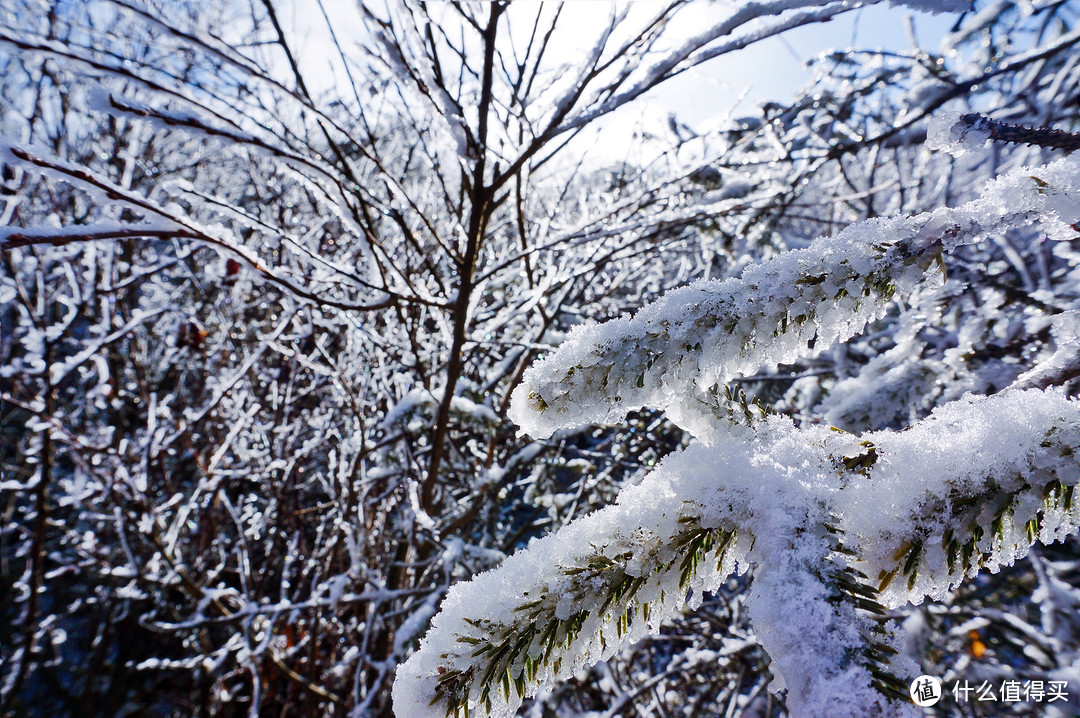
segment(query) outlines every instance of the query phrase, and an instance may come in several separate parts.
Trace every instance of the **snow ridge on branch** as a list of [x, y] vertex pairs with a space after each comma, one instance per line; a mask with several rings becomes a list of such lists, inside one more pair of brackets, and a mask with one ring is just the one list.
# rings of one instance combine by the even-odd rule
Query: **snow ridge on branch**
[[546, 437], [557, 429], [619, 420], [627, 412], [645, 406], [665, 410], [670, 418], [702, 440], [709, 441], [716, 417], [726, 415], [726, 400], [720, 387], [730, 379], [816, 354], [858, 333], [871, 321], [881, 317], [895, 294], [913, 291], [943, 253], [1010, 226], [1036, 223], [1052, 238], [1072, 238], [1076, 231], [1069, 226], [1080, 220], [1080, 169], [1075, 162], [1060, 160], [1040, 168], [1020, 168], [988, 184], [981, 197], [956, 209], [942, 209], [916, 216], [869, 220], [747, 269], [741, 277], [720, 281], [702, 281], [669, 293], [632, 317], [576, 327], [559, 349], [531, 367], [515, 391], [509, 414], [525, 433]]
[[1080, 449], [1080, 404], [1053, 392], [1026, 390], [953, 402], [905, 431], [880, 431], [858, 437], [822, 426], [796, 428], [787, 417], [770, 417], [755, 428], [735, 425], [718, 434], [713, 445], [695, 444], [668, 457], [638, 485], [624, 490], [615, 504], [531, 544], [494, 570], [452, 587], [419, 651], [399, 669], [394, 698], [398, 715], [442, 717], [470, 705], [494, 716], [508, 716], [542, 683], [567, 677], [584, 666], [610, 656], [680, 610], [688, 591], [698, 598], [734, 572], [758, 566], [747, 606], [760, 642], [772, 657], [773, 690], [788, 689], [787, 705], [793, 716], [904, 714], [905, 707], [888, 701], [904, 693], [887, 668], [900, 675], [913, 671], [883, 634], [884, 608], [939, 595], [982, 568], [997, 569], [1025, 555], [1036, 539], [1049, 543], [1076, 531], [1080, 521], [1074, 494], [1080, 473], [1073, 454]]

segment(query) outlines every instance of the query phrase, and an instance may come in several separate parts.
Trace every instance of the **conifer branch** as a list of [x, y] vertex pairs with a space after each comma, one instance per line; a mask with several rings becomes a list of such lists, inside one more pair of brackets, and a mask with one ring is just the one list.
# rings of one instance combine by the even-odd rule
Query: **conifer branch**
[[[1051, 236], [1073, 236], [1069, 226], [1080, 218], [1080, 168], [1061, 161], [1033, 170], [1018, 170], [991, 184], [978, 201], [917, 217], [867, 222], [749, 269], [739, 279], [698, 284], [672, 293], [634, 317], [578, 329], [558, 351], [530, 369], [514, 395], [512, 414], [523, 428], [538, 435], [589, 421], [608, 420], [640, 405], [663, 409], [700, 441], [665, 458], [642, 482], [623, 491], [617, 503], [536, 542], [493, 572], [453, 587], [420, 650], [399, 670], [394, 699], [400, 713], [467, 715], [471, 707], [506, 715], [539, 686], [612, 654], [617, 645], [651, 629], [680, 609], [688, 593], [700, 595], [738, 568], [755, 568], [747, 610], [791, 712], [816, 715], [832, 705], [838, 714], [906, 714], [906, 683], [915, 663], [899, 656], [886, 629], [887, 608], [941, 593], [983, 567], [993, 570], [1025, 553], [1035, 540], [1056, 541], [1080, 527], [1073, 494], [1080, 475], [1074, 456], [1080, 449], [1080, 404], [1038, 389], [951, 402], [904, 432], [881, 431], [858, 437], [822, 426], [799, 427], [748, 402], [742, 391], [719, 385], [766, 364], [791, 361], [852, 335], [884, 311], [895, 293], [914, 290], [950, 250], [1017, 224], [1036, 222]], [[957, 435], [974, 421], [985, 427], [982, 436]]]
[[835, 560], [823, 580], [834, 590], [834, 601], [847, 603], [852, 611], [861, 619], [860, 631], [865, 642], [855, 653], [854, 660], [872, 675], [871, 686], [889, 701], [903, 701], [907, 699], [908, 684], [896, 674], [892, 662], [898, 651], [890, 642], [882, 624], [889, 614], [886, 609], [879, 601], [879, 592], [872, 580], [842, 557], [857, 557], [859, 552], [845, 544], [845, 532], [836, 525], [840, 522], [835, 520], [822, 526], [829, 532], [832, 553], [840, 559]]
[[961, 115], [958, 120], [965, 130], [988, 134], [989, 139], [1003, 142], [1061, 150], [1068, 154], [1080, 149], [1080, 134], [1071, 133], [1057, 129], [1042, 127], [1035, 128], [1002, 122], [974, 112]]
[[1080, 447], [1080, 426], [1072, 419], [1063, 419], [1044, 434], [1034, 468], [1019, 460], [1002, 472], [987, 470], [980, 483], [974, 485], [946, 476], [938, 493], [927, 496], [916, 505], [920, 513], [905, 517], [905, 524], [913, 528], [900, 540], [881, 537], [882, 554], [892, 546], [891, 563], [880, 567], [876, 575], [877, 591], [886, 592], [896, 580], [903, 578], [903, 588], [890, 592], [889, 604], [898, 605], [906, 600], [916, 600], [926, 593], [926, 589], [916, 589], [917, 585], [954, 585], [987, 569], [995, 571], [1026, 551], [1037, 541], [1048, 544], [1063, 538], [1080, 525], [1080, 507], [1075, 500], [1077, 475], [1075, 453]]
[[[440, 665], [431, 705], [445, 706], [446, 716], [466, 716], [472, 703], [491, 713], [494, 701], [508, 702], [530, 694], [547, 679], [564, 677], [578, 668], [579, 658], [570, 650], [582, 640], [599, 643], [601, 653], [621, 644], [630, 632], [645, 626], [656, 626], [654, 607], [678, 603], [701, 573], [724, 574], [725, 561], [736, 540], [736, 529], [703, 528], [694, 515], [679, 518], [680, 530], [665, 543], [649, 542], [644, 560], [631, 549], [608, 556], [613, 546], [597, 547], [574, 566], [560, 566], [560, 591], [556, 593], [546, 587], [533, 595], [528, 590], [521, 595], [522, 603], [513, 609], [514, 623], [484, 618], [465, 618], [468, 628], [456, 634], [456, 642], [464, 647], [462, 651], [448, 651], [440, 656], [447, 665]], [[643, 569], [631, 569], [637, 563]]]
[[[700, 596], [737, 568], [756, 570], [746, 606], [791, 710], [813, 713], [843, 689], [850, 693], [841, 712], [903, 713], [904, 687], [917, 667], [897, 654], [887, 609], [940, 594], [981, 569], [995, 570], [1027, 552], [1034, 541], [1051, 542], [1076, 531], [1080, 518], [1074, 490], [1080, 477], [1080, 404], [1041, 390], [1024, 390], [953, 402], [905, 431], [881, 431], [859, 437], [822, 426], [795, 427], [787, 417], [771, 416], [719, 432], [714, 445], [694, 444], [665, 458], [641, 483], [624, 491], [615, 505], [573, 523], [512, 557], [502, 568], [453, 589], [419, 653], [403, 667], [396, 700], [419, 709], [437, 705], [439, 714], [460, 715], [473, 707], [488, 713], [510, 710], [539, 686], [612, 654], [621, 643], [653, 630], [682, 607], [687, 592]], [[985, 428], [974, 437], [967, 428], [979, 421]]]
[[1073, 238], [1072, 224], [1080, 219], [1080, 167], [1062, 160], [1036, 170], [1021, 168], [989, 184], [981, 197], [954, 210], [944, 209], [911, 217], [867, 221], [745, 270], [742, 276], [724, 281], [703, 281], [669, 293], [633, 317], [577, 327], [558, 350], [531, 367], [513, 394], [510, 417], [531, 435], [547, 436], [557, 429], [619, 420], [627, 412], [644, 406], [664, 410], [669, 418], [703, 441], [711, 441], [717, 425], [719, 386], [736, 377], [815, 355], [837, 341], [846, 340], [883, 315], [895, 295], [907, 295], [945, 264], [943, 257], [956, 248], [1017, 225], [1036, 223], [1052, 238]]

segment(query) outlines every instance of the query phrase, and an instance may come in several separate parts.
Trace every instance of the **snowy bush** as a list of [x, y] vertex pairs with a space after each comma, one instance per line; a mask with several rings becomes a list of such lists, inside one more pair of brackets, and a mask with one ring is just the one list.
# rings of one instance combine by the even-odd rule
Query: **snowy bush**
[[[780, 715], [815, 712], [841, 690], [829, 713], [894, 712], [914, 669], [954, 681], [1070, 681], [1080, 689], [1080, 565], [1075, 538], [1046, 546], [1073, 526], [1068, 460], [1076, 385], [1080, 280], [1073, 169], [1079, 80], [1077, 2], [860, 3], [789, 0], [615, 4], [95, 0], [7, 0], [0, 15], [0, 715], [387, 715], [437, 713], [517, 709], [522, 715]], [[738, 98], [747, 58], [797, 28], [834, 28], [869, 6], [857, 25], [905, 23], [890, 49], [840, 48], [806, 60], [814, 79], [790, 98]], [[712, 100], [731, 83], [730, 106], [706, 121], [654, 103], [672, 95]], [[1080, 690], [1045, 709], [1075, 716]], [[981, 706], [1000, 715], [1032, 708], [1032, 702]], [[942, 710], [969, 710], [950, 693]]]

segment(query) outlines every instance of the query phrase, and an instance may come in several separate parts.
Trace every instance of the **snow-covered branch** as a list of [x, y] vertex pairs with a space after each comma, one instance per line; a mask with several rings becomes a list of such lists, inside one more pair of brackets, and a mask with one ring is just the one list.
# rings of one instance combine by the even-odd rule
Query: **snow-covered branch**
[[853, 225], [833, 237], [820, 238], [806, 249], [792, 251], [748, 268], [739, 278], [701, 282], [672, 292], [628, 318], [577, 327], [558, 350], [530, 368], [514, 393], [511, 416], [527, 434], [546, 436], [560, 428], [615, 421], [630, 411], [645, 406], [665, 410], [672, 419], [707, 442], [717, 417], [727, 411], [720, 387], [730, 379], [818, 353], [862, 330], [867, 323], [881, 316], [896, 294], [903, 296], [921, 283], [940, 255], [1011, 226], [1036, 224], [1051, 237], [1068, 238], [1075, 233], [1070, 226], [1080, 218], [1080, 167], [1064, 159], [1045, 167], [1019, 169], [989, 184], [980, 198], [962, 206], [909, 217], [873, 220]]
[[1055, 393], [1031, 390], [955, 402], [905, 431], [874, 432], [858, 437], [822, 426], [796, 428], [788, 418], [772, 417], [755, 428], [734, 426], [717, 434], [712, 445], [697, 444], [670, 456], [639, 484], [624, 490], [615, 504], [531, 544], [497, 569], [452, 588], [419, 652], [400, 669], [394, 704], [399, 715], [439, 716], [472, 706], [492, 715], [511, 715], [521, 699], [546, 682], [568, 676], [656, 628], [681, 608], [685, 599], [716, 588], [732, 571], [756, 570], [748, 605], [757, 636], [772, 658], [776, 690], [787, 689], [787, 707], [798, 716], [865, 715], [906, 710], [888, 702], [905, 692], [889, 672], [907, 676], [915, 667], [890, 659], [895, 644], [879, 635], [884, 609], [940, 595], [980, 569], [995, 571], [1027, 553], [1034, 541], [1054, 542], [1080, 527], [1080, 505], [1073, 497], [1080, 474], [1073, 455], [1080, 450], [1080, 405]]

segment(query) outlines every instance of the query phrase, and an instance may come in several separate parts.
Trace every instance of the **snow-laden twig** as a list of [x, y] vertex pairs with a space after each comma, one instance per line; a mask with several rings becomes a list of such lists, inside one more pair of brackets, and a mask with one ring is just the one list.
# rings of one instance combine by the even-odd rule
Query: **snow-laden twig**
[[788, 418], [772, 417], [755, 429], [736, 426], [718, 435], [713, 446], [697, 444], [670, 456], [640, 484], [624, 490], [617, 503], [531, 544], [497, 569], [451, 589], [420, 651], [400, 669], [394, 697], [398, 715], [441, 716], [470, 704], [492, 715], [507, 716], [542, 683], [568, 676], [650, 631], [682, 608], [686, 596], [714, 589], [733, 571], [757, 567], [748, 605], [757, 637], [771, 656], [777, 691], [786, 687], [788, 709], [799, 716], [901, 714], [904, 707], [886, 701], [898, 691], [885, 670], [910, 673], [915, 666], [889, 660], [893, 645], [879, 634], [883, 609], [941, 594], [984, 567], [994, 571], [1026, 554], [1036, 539], [1049, 544], [1080, 527], [1080, 509], [1073, 495], [1080, 473], [1073, 456], [1080, 448], [1080, 404], [1053, 393], [1033, 390], [955, 402], [903, 432], [883, 431], [857, 437], [821, 426], [796, 428]]
[[[151, 238], [186, 237], [217, 247], [249, 267], [266, 280], [278, 285], [298, 298], [346, 310], [367, 311], [384, 308], [391, 305], [393, 298], [369, 303], [341, 301], [322, 293], [308, 289], [285, 277], [281, 272], [269, 267], [250, 249], [220, 236], [214, 231], [179, 213], [176, 208], [163, 206], [151, 199], [124, 188], [71, 163], [22, 147], [0, 143], [0, 159], [23, 165], [45, 177], [75, 185], [87, 191], [107, 204], [122, 205], [176, 226], [174, 234], [166, 230], [143, 229], [143, 223], [133, 225], [135, 230], [123, 223], [117, 223], [111, 235], [102, 226], [89, 233], [68, 227], [51, 236], [44, 230], [14, 230], [5, 236], [0, 236], [0, 248], [6, 247], [9, 238], [14, 246], [32, 244], [61, 244], [78, 241], [92, 241], [103, 238], [144, 237]], [[408, 300], [424, 302], [417, 297]]]
[[557, 429], [618, 420], [629, 411], [645, 406], [665, 410], [670, 418], [708, 442], [717, 414], [727, 411], [720, 387], [731, 378], [817, 354], [836, 342], [850, 338], [883, 314], [895, 294], [911, 292], [942, 253], [1012, 226], [1035, 223], [1053, 237], [1072, 237], [1076, 232], [1069, 227], [1080, 218], [1080, 167], [1064, 159], [1042, 167], [1018, 169], [989, 184], [980, 198], [955, 209], [942, 209], [912, 217], [870, 220], [851, 226], [833, 237], [820, 238], [804, 250], [791, 251], [748, 269], [739, 278], [700, 282], [669, 293], [634, 316], [576, 328], [558, 350], [531, 367], [515, 390], [510, 415], [524, 431], [535, 436], [547, 436]]

